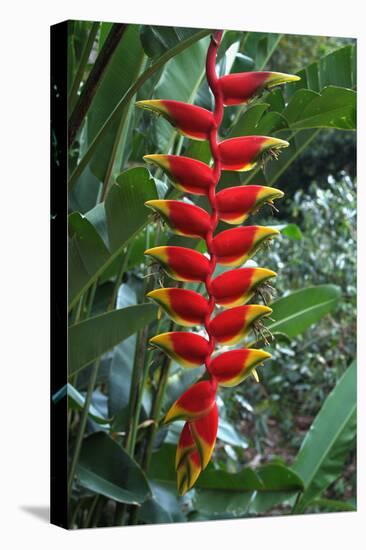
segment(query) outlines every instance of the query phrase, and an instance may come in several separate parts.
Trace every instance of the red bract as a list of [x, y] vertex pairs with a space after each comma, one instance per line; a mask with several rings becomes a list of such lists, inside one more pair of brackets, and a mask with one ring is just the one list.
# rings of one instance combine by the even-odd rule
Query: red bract
[[143, 160], [154, 164], [161, 168], [169, 177], [175, 187], [181, 191], [199, 195], [204, 195], [208, 194], [209, 189], [213, 182], [213, 175], [212, 171], [208, 165], [200, 161], [186, 157], [171, 155], [145, 155]]
[[262, 159], [263, 155], [266, 151], [271, 151], [287, 147], [289, 143], [283, 140], [271, 137], [261, 136], [244, 136], [225, 140], [219, 143], [219, 153], [223, 170], [240, 171], [247, 171], [251, 169]]
[[150, 339], [150, 343], [161, 349], [172, 359], [186, 368], [192, 368], [204, 364], [211, 351], [211, 347], [209, 341], [197, 334], [185, 332], [169, 332], [154, 336]]
[[185, 326], [193, 326], [203, 324], [205, 317], [209, 312], [209, 308], [207, 300], [197, 293], [191, 290], [175, 288], [162, 288], [150, 292], [146, 295], [163, 308], [166, 313], [178, 324]]
[[276, 273], [270, 270], [262, 268], [242, 268], [228, 271], [216, 277], [211, 284], [211, 292], [214, 297], [217, 304], [226, 307], [231, 307], [241, 305], [247, 302], [253, 295], [258, 286], [270, 278], [276, 276]]
[[189, 420], [198, 419], [208, 414], [215, 404], [216, 390], [216, 386], [210, 381], [201, 381], [192, 386], [171, 406], [166, 415], [164, 421], [166, 423], [180, 419]]
[[165, 117], [181, 134], [192, 139], [203, 140], [207, 140], [214, 123], [212, 112], [200, 107], [182, 102], [171, 100], [158, 100], [148, 100], [136, 102], [136, 105], [142, 108], [150, 110]]
[[246, 103], [254, 96], [259, 94], [262, 90], [292, 81], [296, 81], [300, 79], [298, 76], [275, 72], [261, 71], [263, 72], [254, 72], [238, 73], [222, 76], [219, 81], [223, 96], [223, 101], [225, 105], [236, 105]]
[[283, 197], [283, 192], [275, 188], [255, 185], [249, 185], [247, 186], [239, 186], [225, 189], [219, 192], [216, 197], [219, 218], [224, 221], [230, 224], [242, 224], [250, 214], [258, 210], [264, 203], [272, 204], [274, 199]]
[[177, 469], [185, 458], [187, 454], [195, 450], [196, 450], [196, 445], [191, 432], [190, 425], [188, 422], [186, 422], [181, 432], [178, 443], [176, 451], [175, 469]]
[[252, 257], [265, 240], [279, 234], [277, 230], [272, 228], [260, 226], [246, 226], [226, 230], [218, 234], [213, 240], [213, 249], [218, 263], [230, 266], [239, 266]]
[[220, 386], [230, 387], [235, 386], [242, 382], [258, 364], [271, 357], [271, 355], [263, 350], [255, 349], [239, 349], [223, 353], [214, 358], [210, 366], [210, 372], [216, 379]]
[[210, 218], [209, 214], [204, 210], [198, 206], [181, 201], [175, 200], [151, 200], [144, 203], [149, 207], [160, 213], [163, 218], [172, 230], [176, 233], [181, 235], [200, 238], [204, 239], [211, 227]]
[[178, 493], [183, 496], [190, 488], [192, 488], [198, 477], [201, 472], [200, 458], [198, 451], [193, 451], [188, 453], [182, 461], [177, 469], [177, 479]]
[[210, 270], [209, 260], [202, 254], [196, 251], [182, 247], [172, 246], [161, 246], [146, 250], [145, 254], [151, 256], [161, 264], [169, 276], [176, 280], [188, 282], [204, 282]]
[[[261, 284], [277, 274], [269, 269], [244, 267], [225, 272], [213, 279], [217, 263], [228, 266], [240, 266], [253, 255], [264, 241], [278, 234], [276, 229], [256, 225], [232, 228], [215, 234], [219, 219], [234, 225], [242, 224], [250, 214], [258, 210], [263, 205], [283, 196], [278, 189], [256, 185], [230, 187], [215, 194], [222, 170], [244, 171], [252, 169], [267, 154], [276, 157], [275, 150], [288, 146], [288, 141], [266, 136], [246, 136], [219, 141], [218, 134], [225, 105], [244, 103], [265, 88], [295, 80], [299, 77], [273, 72], [259, 72], [227, 75], [219, 78], [216, 72], [217, 51], [222, 37], [222, 31], [215, 31], [212, 36], [206, 59], [206, 74], [209, 87], [214, 97], [215, 105], [213, 113], [196, 106], [169, 100], [152, 100], [137, 102], [140, 107], [162, 114], [184, 135], [190, 138], [209, 140], [212, 162], [211, 166], [192, 158], [166, 154], [146, 155], [144, 160], [161, 168], [169, 177], [176, 188], [182, 192], [206, 196], [211, 209], [211, 214], [191, 203], [174, 200], [150, 200], [145, 204], [159, 213], [175, 233], [205, 240], [207, 256], [194, 250], [176, 246], [158, 246], [145, 252], [159, 262], [170, 276], [178, 281], [199, 282], [206, 284], [207, 300], [193, 290], [170, 288], [155, 290], [147, 295], [161, 306], [174, 321], [185, 326], [204, 325], [208, 339], [193, 333], [172, 331], [150, 338], [151, 344], [164, 351], [169, 357], [184, 367], [192, 368], [204, 364], [206, 368], [205, 379], [198, 381], [180, 396], [166, 414], [165, 423], [184, 418], [185, 423], [178, 442], [176, 457], [178, 492], [182, 495], [192, 487], [203, 469], [207, 466], [214, 449], [218, 427], [218, 415], [216, 396], [218, 386], [235, 386], [245, 379], [255, 368], [271, 355], [267, 352], [255, 349], [238, 349], [215, 355], [215, 346], [232, 345], [245, 338], [251, 328], [260, 329], [259, 319], [270, 315], [273, 310], [265, 305], [253, 304], [245, 305]], [[215, 315], [215, 304], [227, 309]]]
[[194, 421], [190, 424], [193, 437], [200, 457], [201, 467], [203, 469], [208, 465], [215, 445], [218, 427], [218, 410], [216, 402], [209, 413], [205, 416]]
[[241, 341], [247, 334], [251, 328], [254, 322], [265, 316], [271, 315], [272, 309], [266, 306], [254, 304], [252, 305], [245, 305], [226, 310], [219, 314], [210, 321], [209, 328], [210, 333], [214, 338], [216, 342], [222, 345], [232, 345]]

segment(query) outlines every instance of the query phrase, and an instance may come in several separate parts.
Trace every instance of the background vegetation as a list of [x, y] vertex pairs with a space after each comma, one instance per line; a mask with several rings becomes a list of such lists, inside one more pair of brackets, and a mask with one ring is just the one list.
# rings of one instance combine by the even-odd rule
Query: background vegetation
[[[256, 263], [278, 271], [273, 318], [268, 327], [276, 338], [268, 346], [274, 358], [261, 370], [259, 385], [250, 379], [237, 388], [219, 392], [220, 428], [213, 460], [196, 485], [184, 498], [176, 497], [174, 456], [180, 423], [165, 427], [160, 424], [166, 409], [203, 371], [185, 371], [148, 346], [148, 336], [173, 328], [166, 316], [158, 319], [156, 307], [145, 300], [145, 294], [163, 276], [142, 254], [147, 247], [168, 242], [191, 247], [198, 243], [174, 236], [151, 215], [143, 201], [161, 196], [178, 196], [160, 171], [148, 171], [142, 161], [143, 154], [169, 151], [209, 162], [208, 144], [184, 140], [164, 121], [134, 107], [134, 100], [156, 98], [181, 100], [212, 108], [212, 100], [203, 74], [210, 30], [82, 22], [69, 22], [69, 296], [70, 304], [69, 383], [52, 397], [56, 406], [61, 399], [69, 399], [69, 522], [71, 528], [142, 523], [153, 523], [355, 509], [356, 481], [355, 451], [356, 421], [355, 309], [356, 293], [355, 270], [356, 261], [355, 136], [355, 43], [348, 39], [226, 31], [220, 53], [220, 73], [267, 69], [300, 74], [302, 81], [263, 95], [245, 108], [226, 108], [222, 137], [250, 134], [274, 135], [289, 140], [292, 145], [276, 160], [246, 174], [225, 173], [219, 187], [251, 182], [277, 186], [287, 193], [276, 214], [264, 209], [253, 219], [259, 223], [280, 226], [281, 238], [255, 256]], [[53, 136], [54, 153], [57, 159], [57, 136]]]

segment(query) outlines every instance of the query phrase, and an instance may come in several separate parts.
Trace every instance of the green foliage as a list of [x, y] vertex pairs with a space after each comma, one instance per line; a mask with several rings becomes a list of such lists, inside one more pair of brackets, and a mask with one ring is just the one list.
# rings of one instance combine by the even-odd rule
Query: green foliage
[[87, 437], [84, 442], [77, 469], [76, 476], [81, 486], [93, 492], [122, 503], [135, 504], [140, 504], [150, 497], [150, 489], [145, 476], [138, 465], [126, 452], [122, 447], [115, 442], [106, 434], [102, 432], [98, 432]]
[[294, 470], [304, 481], [305, 489], [294, 510], [301, 511], [316, 497], [326, 489], [338, 476], [342, 468], [348, 453], [353, 446], [356, 434], [356, 363], [354, 362], [346, 371], [337, 384], [335, 388], [328, 396], [307, 434], [293, 465]]
[[[259, 373], [261, 382], [221, 390], [218, 400], [220, 424], [214, 459], [199, 479], [195, 488], [184, 497], [177, 497], [174, 455], [181, 424], [162, 425], [161, 420], [169, 405], [204, 372], [202, 368], [185, 370], [148, 345], [149, 336], [175, 328], [165, 315], [158, 319], [157, 308], [146, 301], [147, 290], [169, 279], [144, 259], [144, 249], [166, 243], [198, 247], [196, 240], [172, 236], [166, 227], [159, 224], [143, 203], [150, 199], [178, 196], [160, 170], [148, 171], [141, 160], [145, 153], [171, 152], [210, 162], [208, 143], [190, 141], [178, 135], [168, 123], [134, 107], [134, 99], [166, 98], [184, 101], [211, 108], [211, 96], [204, 78], [204, 60], [211, 31], [129, 24], [104, 72], [69, 153], [69, 309], [69, 383], [53, 396], [54, 402], [68, 398], [71, 459], [77, 464], [70, 495], [74, 515], [73, 526], [177, 522], [252, 516], [290, 511], [297, 497], [296, 511], [352, 510], [355, 506], [353, 500], [355, 482], [351, 471], [355, 430], [355, 365], [346, 369], [355, 356], [355, 193], [353, 177], [356, 113], [355, 46], [351, 40], [233, 31], [226, 32], [219, 53], [219, 73], [259, 70], [298, 72], [302, 80], [268, 92], [243, 108], [226, 108], [221, 137], [262, 134], [290, 140], [290, 147], [276, 160], [247, 173], [223, 173], [219, 188], [248, 183], [274, 185], [287, 191], [279, 214], [266, 220], [265, 208], [252, 222], [276, 226], [282, 234], [270, 247], [256, 254], [255, 261], [278, 272], [272, 318], [263, 328], [261, 337], [269, 343], [273, 357]], [[71, 22], [69, 28], [69, 84], [80, 93], [112, 27], [108, 23]], [[192, 197], [202, 207], [207, 206], [202, 198]], [[88, 47], [92, 47], [87, 62], [83, 65]]]

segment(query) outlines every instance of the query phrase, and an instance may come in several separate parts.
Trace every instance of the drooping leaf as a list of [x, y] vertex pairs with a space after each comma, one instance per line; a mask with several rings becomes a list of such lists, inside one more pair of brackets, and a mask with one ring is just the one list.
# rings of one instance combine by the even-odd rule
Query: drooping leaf
[[310, 326], [321, 319], [325, 315], [332, 311], [338, 304], [341, 294], [339, 287], [332, 285], [320, 285], [303, 289], [292, 293], [271, 303], [272, 312], [271, 319], [275, 320], [265, 324], [271, 332], [280, 332], [285, 334], [290, 337], [294, 337], [302, 333]]
[[114, 441], [104, 432], [98, 432], [89, 436], [84, 440], [76, 472], [76, 476], [79, 483], [84, 487], [96, 493], [120, 502], [125, 503], [139, 505], [151, 497], [151, 491], [145, 475], [138, 464], [127, 454], [125, 450]]
[[72, 325], [69, 329], [69, 376], [78, 371], [98, 358], [104, 353], [120, 342], [133, 334], [138, 330], [157, 318], [157, 309], [155, 305], [151, 304], [143, 304], [115, 310], [93, 317], [79, 323]]
[[73, 307], [78, 299], [123, 250], [126, 245], [144, 226], [151, 215], [149, 209], [145, 207], [144, 202], [158, 197], [154, 180], [150, 176], [148, 171], [141, 167], [128, 170], [120, 175], [112, 186], [106, 198], [105, 204], [98, 205], [83, 217], [76, 213], [70, 214], [69, 223], [72, 233], [69, 256], [69, 278], [70, 282], [69, 291], [69, 299], [70, 307]]
[[150, 213], [144, 203], [147, 200], [158, 198], [155, 183], [145, 168], [132, 168], [120, 174], [111, 188], [105, 202], [106, 217], [110, 247], [112, 254], [123, 246], [138, 233], [146, 222]]
[[308, 90], [300, 90], [293, 95], [289, 103], [282, 114], [291, 129], [299, 130], [317, 128], [335, 128], [349, 130], [356, 130], [356, 92], [353, 90], [332, 86], [324, 88], [320, 93]]
[[334, 389], [328, 396], [308, 432], [293, 465], [293, 470], [304, 479], [305, 490], [296, 507], [296, 511], [302, 512], [306, 506], [325, 489], [341, 474], [344, 462], [354, 443], [356, 432], [356, 362], [353, 362], [340, 379]]
[[[69, 296], [75, 296], [79, 287], [82, 287], [94, 272], [97, 271], [99, 266], [104, 264], [108, 259], [109, 253], [104, 243], [96, 230], [90, 222], [84, 217], [78, 213], [74, 213], [69, 216], [69, 232], [70, 236], [69, 247]], [[79, 296], [77, 295], [74, 304]]]

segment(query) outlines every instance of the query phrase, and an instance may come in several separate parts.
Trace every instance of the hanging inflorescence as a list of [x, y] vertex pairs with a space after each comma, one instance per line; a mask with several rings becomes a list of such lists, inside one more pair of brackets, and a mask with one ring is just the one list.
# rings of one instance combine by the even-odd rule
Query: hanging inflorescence
[[[206, 77], [215, 101], [214, 113], [194, 105], [171, 100], [150, 100], [137, 102], [138, 106], [161, 114], [185, 136], [192, 139], [209, 141], [213, 162], [211, 166], [191, 158], [174, 155], [146, 155], [144, 159], [162, 168], [177, 189], [190, 194], [207, 196], [211, 209], [211, 214], [191, 203], [175, 200], [151, 200], [145, 204], [159, 213], [175, 233], [205, 240], [208, 254], [177, 246], [158, 246], [144, 252], [159, 262], [170, 277], [178, 281], [205, 283], [207, 298], [192, 290], [181, 288], [162, 288], [154, 290], [148, 294], [177, 324], [189, 327], [200, 325], [206, 329], [207, 337], [194, 333], [180, 331], [164, 333], [153, 337], [150, 342], [184, 367], [192, 368], [205, 364], [207, 374], [180, 396], [168, 411], [164, 421], [186, 420], [177, 445], [176, 463], [178, 490], [182, 495], [193, 486], [200, 473], [209, 463], [215, 444], [218, 426], [218, 413], [216, 395], [218, 386], [230, 387], [239, 384], [265, 360], [271, 355], [263, 350], [243, 348], [215, 354], [215, 346], [231, 346], [243, 340], [251, 329], [257, 326], [261, 318], [269, 316], [272, 310], [266, 305], [247, 304], [260, 286], [277, 274], [265, 268], [241, 267], [258, 249], [264, 242], [278, 234], [276, 229], [254, 225], [240, 226], [260, 206], [284, 195], [278, 189], [256, 185], [238, 186], [215, 192], [222, 170], [247, 171], [254, 167], [263, 157], [264, 153], [275, 155], [276, 150], [288, 146], [287, 141], [265, 136], [246, 136], [218, 141], [218, 131], [222, 120], [224, 106], [244, 104], [264, 89], [299, 78], [295, 76], [273, 72], [254, 72], [230, 74], [219, 78], [216, 72], [216, 58], [223, 31], [217, 31], [212, 35], [206, 59]], [[219, 220], [238, 226], [214, 235]], [[212, 278], [217, 264], [234, 268]], [[224, 309], [213, 316], [216, 305]]]

